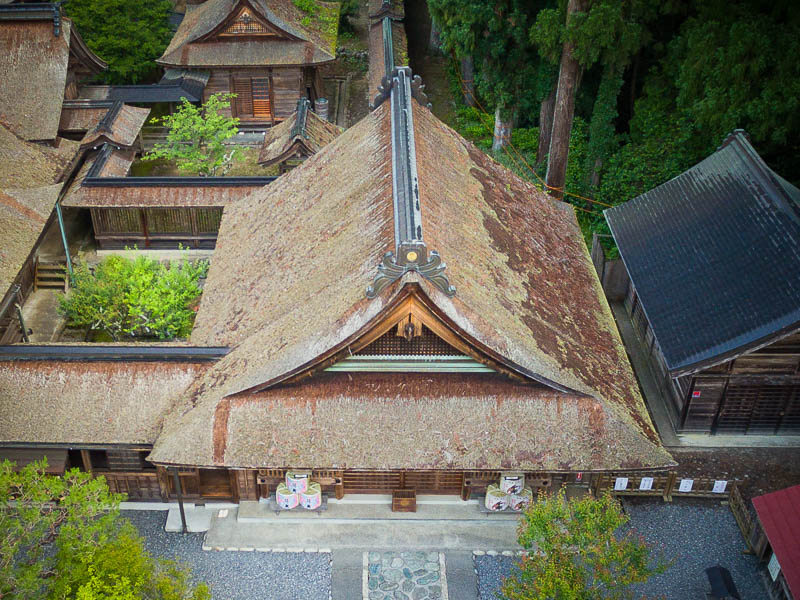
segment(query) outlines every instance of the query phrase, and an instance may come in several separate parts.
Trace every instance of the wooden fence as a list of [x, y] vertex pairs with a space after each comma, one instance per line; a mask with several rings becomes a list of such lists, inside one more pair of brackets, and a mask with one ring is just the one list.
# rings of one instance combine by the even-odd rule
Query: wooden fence
[[754, 511], [751, 504], [743, 499], [736, 480], [716, 479], [709, 477], [682, 477], [676, 471], [663, 474], [646, 475], [636, 474], [603, 474], [597, 479], [593, 490], [596, 496], [608, 491], [615, 496], [641, 496], [660, 497], [665, 501], [670, 502], [675, 498], [709, 498], [727, 502], [736, 521], [750, 553], [760, 557], [764, 554], [766, 539], [762, 534]]
[[599, 476], [595, 483], [594, 491], [596, 495], [602, 494], [607, 490], [616, 496], [646, 496], [661, 497], [664, 501], [671, 502], [674, 497], [716, 498], [722, 500], [728, 500], [736, 484], [735, 480], [719, 479], [708, 477], [684, 477], [675, 472], [657, 474], [604, 474]]

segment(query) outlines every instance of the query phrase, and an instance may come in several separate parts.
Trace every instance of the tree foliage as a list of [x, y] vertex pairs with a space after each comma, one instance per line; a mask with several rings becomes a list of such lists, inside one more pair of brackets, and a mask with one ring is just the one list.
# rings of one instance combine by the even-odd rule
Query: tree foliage
[[157, 145], [141, 159], [146, 161], [161, 159], [175, 160], [178, 169], [205, 176], [223, 175], [230, 167], [238, 149], [225, 146], [224, 142], [238, 133], [238, 118], [227, 116], [221, 113], [230, 107], [230, 100], [236, 94], [213, 94], [201, 107], [195, 106], [184, 98], [178, 110], [171, 114], [150, 120], [155, 124], [162, 124], [168, 128], [166, 143]]
[[518, 538], [520, 545], [529, 551], [519, 564], [519, 569], [504, 581], [501, 594], [507, 600], [577, 600], [620, 599], [633, 597], [630, 585], [646, 581], [653, 574], [663, 572], [668, 565], [662, 560], [653, 558], [649, 546], [631, 531], [623, 534], [620, 530], [628, 521], [617, 501], [609, 493], [597, 500], [590, 496], [566, 501], [563, 490], [556, 495], [541, 497], [526, 510], [519, 525]]
[[210, 600], [210, 593], [204, 583], [193, 588], [186, 568], [173, 562], [155, 560], [144, 551], [141, 539], [128, 521], [119, 516], [119, 503], [124, 496], [110, 493], [105, 480], [74, 469], [59, 477], [45, 475], [46, 461], [30, 463], [17, 472], [14, 463], [5, 460], [0, 465], [0, 597], [18, 600], [179, 600]]
[[78, 265], [75, 271], [74, 284], [68, 295], [60, 300], [60, 310], [72, 326], [105, 332], [114, 340], [136, 336], [156, 337], [160, 339], [170, 339], [189, 336], [195, 315], [191, 305], [202, 293], [197, 281], [207, 274], [208, 262], [202, 261], [193, 264], [186, 261], [168, 266], [141, 255], [134, 259], [112, 256], [105, 258], [92, 270], [85, 265]]
[[170, 0], [138, 0], [132, 3], [128, 0], [71, 0], [65, 4], [65, 12], [75, 23], [90, 49], [108, 63], [109, 69], [100, 76], [108, 84], [133, 84], [150, 81], [160, 72], [155, 60], [163, 53], [173, 35], [168, 20], [171, 10]]
[[547, 0], [502, 0], [495, 2], [486, 2], [482, 0], [428, 0], [429, 9], [435, 21], [440, 25], [444, 51], [453, 53], [458, 59], [471, 55], [476, 66], [475, 81], [478, 92], [493, 108], [500, 107], [503, 118], [507, 118], [519, 110], [538, 110], [538, 104], [550, 88], [542, 82], [549, 82], [555, 72], [553, 64], [540, 61], [536, 50], [528, 41], [529, 31], [538, 10], [547, 4]]
[[[441, 27], [444, 43], [458, 57], [473, 52], [480, 104], [491, 114], [498, 101], [510, 102], [518, 94], [516, 127], [546, 142], [550, 133], [537, 130], [541, 102], [556, 81], [556, 67], [566, 41], [571, 42], [583, 71], [574, 113], [588, 125], [571, 134], [565, 190], [611, 205], [622, 203], [676, 176], [714, 151], [733, 128], [745, 128], [762, 157], [780, 174], [797, 184], [800, 171], [800, 64], [794, 58], [800, 49], [800, 13], [791, 0], [736, 2], [688, 0], [589, 0], [586, 11], [565, 23], [566, 0], [530, 2], [524, 21], [530, 25], [527, 40], [515, 29], [516, 21], [504, 20], [511, 2], [487, 3], [476, 0], [429, 0], [431, 11]], [[577, 214], [585, 233], [608, 232], [601, 206], [569, 195], [564, 199], [580, 207]], [[522, 45], [511, 56], [528, 56], [537, 70], [518, 69], [516, 60], [504, 61], [505, 39]], [[471, 127], [472, 140], [482, 138], [476, 127], [489, 117], [469, 118], [455, 124], [464, 133]], [[531, 177], [530, 169], [517, 167], [501, 153], [494, 158]], [[527, 164], [539, 167], [524, 151]], [[523, 74], [524, 82], [515, 85], [518, 74]]]

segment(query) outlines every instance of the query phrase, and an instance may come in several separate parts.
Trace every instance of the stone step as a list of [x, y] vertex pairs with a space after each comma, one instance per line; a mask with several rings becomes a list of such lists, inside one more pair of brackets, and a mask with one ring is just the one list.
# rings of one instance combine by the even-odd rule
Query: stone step
[[258, 522], [240, 522], [238, 515], [239, 509], [230, 509], [221, 517], [219, 511], [213, 515], [203, 546], [207, 550], [250, 551], [294, 551], [351, 548], [387, 549], [412, 548], [419, 550], [520, 550], [517, 541], [517, 520], [502, 519], [464, 520], [440, 519], [417, 520], [397, 519], [375, 519], [345, 520], [325, 518], [286, 520], [282, 517]]

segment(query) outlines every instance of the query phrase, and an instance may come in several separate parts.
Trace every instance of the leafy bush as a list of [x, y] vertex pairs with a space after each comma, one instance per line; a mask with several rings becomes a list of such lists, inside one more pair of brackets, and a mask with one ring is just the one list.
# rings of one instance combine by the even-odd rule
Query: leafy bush
[[74, 468], [61, 477], [45, 475], [47, 461], [29, 463], [19, 471], [11, 461], [0, 462], [0, 597], [18, 600], [180, 600], [211, 600], [208, 588], [204, 583], [192, 588], [188, 569], [174, 562], [154, 559], [143, 549], [143, 543], [131, 523], [119, 516], [119, 503], [125, 496], [111, 493], [103, 477], [95, 478]]
[[107, 333], [113, 340], [139, 336], [156, 337], [163, 340], [189, 336], [193, 324], [195, 313], [191, 306], [202, 293], [197, 281], [207, 275], [208, 263], [202, 260], [192, 264], [185, 261], [177, 265], [168, 266], [141, 255], [133, 260], [118, 256], [109, 256], [99, 263], [93, 271], [81, 264], [75, 270], [74, 285], [69, 294], [61, 300], [59, 310], [67, 318], [70, 325]]
[[157, 143], [153, 149], [142, 157], [142, 161], [152, 161], [162, 159], [175, 160], [178, 169], [206, 176], [213, 176], [225, 173], [230, 167], [233, 160], [239, 152], [238, 148], [227, 148], [224, 142], [238, 133], [238, 119], [220, 113], [230, 107], [230, 100], [235, 94], [227, 94], [214, 94], [200, 107], [193, 105], [184, 98], [177, 111], [159, 118], [151, 119], [151, 123], [164, 125], [169, 129], [165, 144]]
[[652, 575], [664, 572], [671, 563], [662, 556], [654, 555], [644, 539], [629, 530], [623, 534], [622, 529], [629, 519], [623, 512], [618, 502], [609, 493], [597, 499], [591, 496], [567, 501], [563, 489], [557, 494], [541, 497], [526, 509], [518, 526], [518, 543], [530, 552], [522, 558], [518, 568], [504, 582], [499, 596], [505, 600], [594, 599], [599, 598], [620, 600], [635, 596], [629, 586], [647, 581]]

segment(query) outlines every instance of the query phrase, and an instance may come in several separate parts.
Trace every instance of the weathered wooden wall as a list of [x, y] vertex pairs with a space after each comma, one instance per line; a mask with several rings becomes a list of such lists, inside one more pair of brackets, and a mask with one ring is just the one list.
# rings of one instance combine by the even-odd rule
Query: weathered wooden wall
[[207, 101], [213, 93], [240, 93], [237, 98], [232, 99], [231, 107], [225, 114], [238, 117], [241, 124], [253, 124], [258, 123], [271, 124], [273, 119], [253, 116], [253, 102], [247, 99], [244, 84], [253, 80], [267, 78], [270, 82], [270, 105], [275, 122], [284, 120], [294, 112], [299, 98], [306, 96], [306, 77], [301, 67], [283, 67], [262, 68], [213, 69], [204, 92], [203, 101]]
[[175, 208], [92, 208], [91, 213], [95, 237], [101, 249], [119, 249], [136, 246], [140, 248], [177, 248], [179, 244], [193, 248], [214, 249], [222, 214], [222, 208], [177, 207]]

